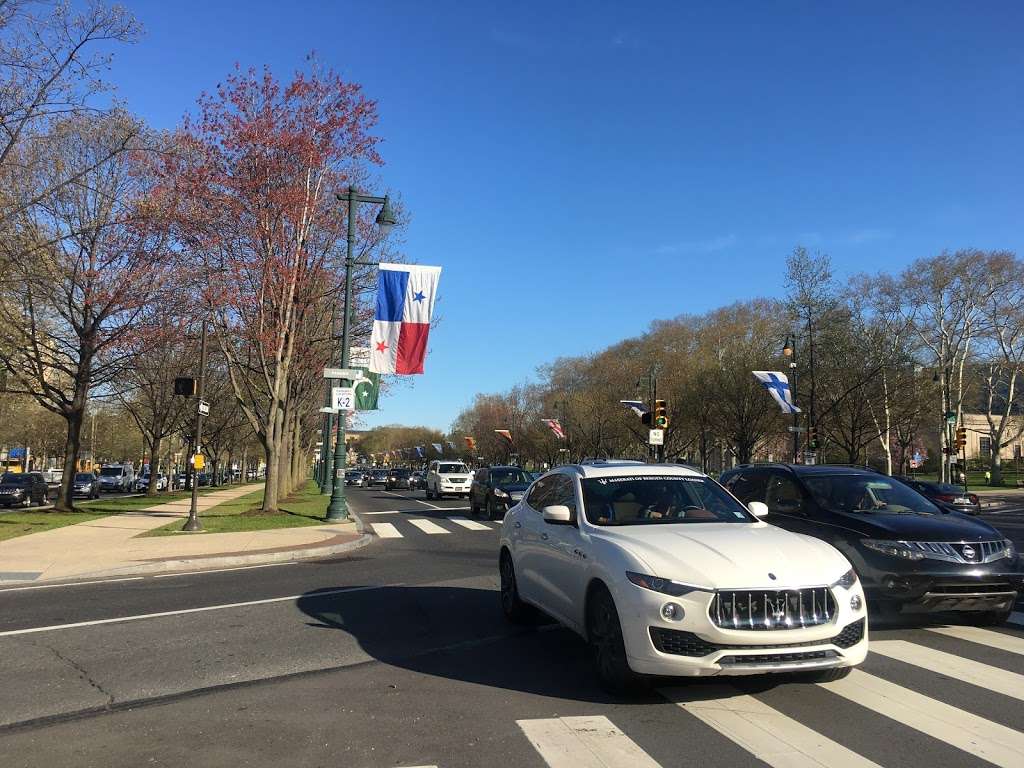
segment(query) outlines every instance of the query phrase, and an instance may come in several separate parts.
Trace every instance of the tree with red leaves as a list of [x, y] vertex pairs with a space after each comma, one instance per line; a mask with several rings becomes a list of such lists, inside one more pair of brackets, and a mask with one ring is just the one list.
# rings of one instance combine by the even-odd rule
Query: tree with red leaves
[[180, 150], [168, 168], [185, 202], [178, 215], [181, 244], [198, 277], [200, 304], [213, 320], [214, 334], [225, 359], [234, 395], [265, 451], [267, 471], [263, 510], [276, 510], [280, 498], [291, 486], [289, 451], [300, 421], [294, 398], [296, 372], [324, 366], [331, 350], [310, 328], [321, 328], [335, 299], [342, 267], [345, 213], [335, 200], [335, 193], [363, 177], [368, 166], [380, 163], [371, 129], [376, 122], [376, 104], [364, 96], [360, 87], [331, 72], [314, 68], [283, 85], [268, 71], [236, 70], [213, 94], [200, 97], [198, 117], [187, 119], [178, 136]]

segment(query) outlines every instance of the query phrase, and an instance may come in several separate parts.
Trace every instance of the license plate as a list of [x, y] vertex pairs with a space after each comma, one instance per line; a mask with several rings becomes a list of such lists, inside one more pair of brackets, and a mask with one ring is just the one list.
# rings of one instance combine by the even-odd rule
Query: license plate
[[954, 503], [964, 505], [970, 505], [971, 503], [970, 499], [966, 497], [958, 497], [954, 499]]

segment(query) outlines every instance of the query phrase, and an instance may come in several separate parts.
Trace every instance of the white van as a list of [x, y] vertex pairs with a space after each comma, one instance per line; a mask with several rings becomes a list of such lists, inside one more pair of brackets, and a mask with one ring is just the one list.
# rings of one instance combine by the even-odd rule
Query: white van
[[101, 491], [108, 492], [129, 492], [134, 490], [135, 473], [133, 465], [129, 464], [122, 465], [118, 464], [110, 464], [102, 466], [99, 477]]
[[445, 494], [462, 496], [468, 498], [472, 479], [472, 473], [461, 461], [455, 461], [435, 460], [430, 463], [425, 481], [425, 494], [427, 499], [442, 498]]

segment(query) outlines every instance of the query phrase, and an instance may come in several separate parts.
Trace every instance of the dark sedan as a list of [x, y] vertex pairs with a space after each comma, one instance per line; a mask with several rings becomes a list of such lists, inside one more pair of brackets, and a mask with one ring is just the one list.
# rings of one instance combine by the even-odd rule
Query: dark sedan
[[370, 473], [367, 479], [367, 485], [371, 487], [378, 485], [386, 485], [388, 476], [388, 470], [384, 469], [373, 469]]
[[477, 470], [474, 475], [470, 489], [469, 497], [472, 516], [476, 516], [483, 510], [489, 520], [503, 517], [508, 508], [518, 503], [533, 480], [531, 475], [517, 466], [494, 466]]
[[344, 482], [346, 486], [350, 486], [363, 487], [366, 483], [367, 474], [359, 470], [350, 470], [345, 473], [345, 480]]
[[909, 477], [898, 477], [899, 480], [914, 490], [923, 495], [938, 506], [955, 511], [973, 515], [981, 514], [981, 506], [979, 497], [975, 494], [966, 492], [962, 486], [936, 482], [924, 481]]
[[91, 472], [75, 473], [72, 485], [72, 494], [73, 498], [99, 499], [100, 495], [100, 485], [99, 478]]
[[397, 489], [411, 490], [411, 477], [412, 473], [410, 469], [402, 468], [396, 468], [389, 471], [385, 485], [385, 490], [399, 490]]
[[956, 611], [978, 624], [1000, 624], [1007, 620], [1024, 585], [1021, 560], [1012, 542], [985, 522], [940, 508], [896, 479], [870, 470], [825, 465], [813, 466], [776, 464], [742, 466], [723, 473], [721, 483], [743, 502], [759, 501], [767, 504], [771, 524], [829, 542], [849, 559], [862, 583], [870, 606], [880, 613]]
[[28, 507], [33, 504], [44, 505], [47, 500], [47, 485], [41, 477], [31, 473], [21, 473], [5, 472], [0, 479], [0, 506], [7, 507], [17, 506]]

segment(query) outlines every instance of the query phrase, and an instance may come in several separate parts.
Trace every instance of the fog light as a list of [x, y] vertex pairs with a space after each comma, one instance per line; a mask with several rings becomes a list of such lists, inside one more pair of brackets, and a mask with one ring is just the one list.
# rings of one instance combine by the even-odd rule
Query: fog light
[[862, 600], [860, 596], [856, 594], [851, 597], [850, 602], [850, 606], [853, 611], [859, 611], [862, 606]]
[[683, 607], [675, 603], [665, 603], [661, 610], [661, 614], [664, 619], [670, 621], [678, 621], [682, 619], [684, 615]]

